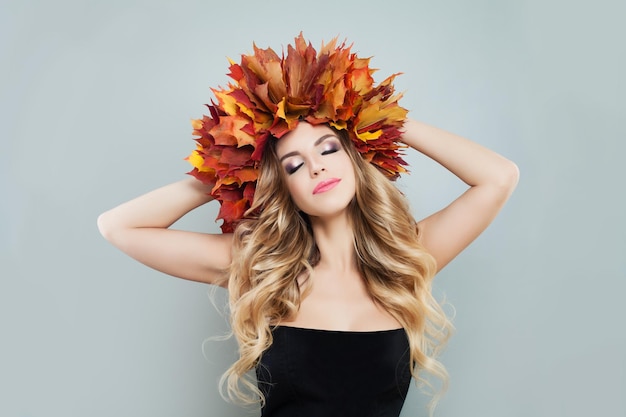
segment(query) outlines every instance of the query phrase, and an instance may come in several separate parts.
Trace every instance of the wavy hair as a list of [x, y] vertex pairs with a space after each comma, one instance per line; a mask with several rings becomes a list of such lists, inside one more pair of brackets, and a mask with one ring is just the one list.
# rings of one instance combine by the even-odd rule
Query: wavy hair
[[[239, 345], [239, 357], [222, 377], [220, 385], [224, 396], [248, 404], [264, 404], [265, 399], [250, 372], [259, 362], [262, 355], [272, 344], [272, 326], [296, 315], [307, 288], [306, 280], [299, 282], [298, 277], [308, 277], [319, 258], [308, 216], [299, 211], [289, 195], [282, 166], [276, 154], [276, 138], [269, 142], [264, 153], [254, 203], [247, 216], [234, 230], [233, 253], [228, 285], [232, 332]], [[445, 345], [453, 327], [442, 308], [432, 294], [432, 280], [436, 270], [435, 260], [420, 244], [420, 232], [404, 195], [373, 165], [364, 160], [344, 131], [338, 130], [338, 135], [354, 166], [356, 181], [356, 193], [348, 208], [354, 235], [354, 245], [359, 271], [372, 298], [398, 321], [405, 330], [409, 341], [413, 376], [421, 385], [430, 387], [433, 397], [429, 405], [431, 412], [447, 386], [448, 375], [444, 367], [436, 358]], [[422, 370], [443, 382], [441, 390], [434, 390], [428, 379], [422, 375]]]

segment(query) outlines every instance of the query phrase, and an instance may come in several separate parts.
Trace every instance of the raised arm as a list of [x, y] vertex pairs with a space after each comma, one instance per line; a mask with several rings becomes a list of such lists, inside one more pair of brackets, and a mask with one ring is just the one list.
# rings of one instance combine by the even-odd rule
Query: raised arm
[[419, 222], [422, 233], [422, 244], [435, 257], [439, 271], [472, 242], [491, 222], [503, 206], [513, 191], [518, 181], [519, 173], [517, 166], [513, 162], [490, 150], [469, 140], [459, 136], [414, 120], [408, 119], [404, 126], [403, 142], [439, 163], [468, 185], [470, 188], [446, 207]]
[[232, 234], [208, 234], [169, 229], [170, 226], [185, 214], [197, 207], [212, 200], [208, 194], [209, 188], [193, 178], [188, 178], [160, 188], [122, 204], [100, 215], [98, 219], [98, 227], [103, 236], [116, 247], [135, 259], [150, 267], [176, 277], [225, 286], [223, 272], [230, 266]]

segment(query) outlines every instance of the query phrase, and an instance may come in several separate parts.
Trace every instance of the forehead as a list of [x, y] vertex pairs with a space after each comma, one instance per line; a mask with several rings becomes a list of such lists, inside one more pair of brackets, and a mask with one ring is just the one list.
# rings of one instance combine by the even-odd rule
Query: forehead
[[330, 134], [335, 135], [335, 131], [325, 124], [317, 125], [313, 125], [306, 122], [299, 122], [295, 129], [286, 134], [276, 142], [276, 150], [279, 157], [289, 152], [308, 146], [312, 146], [315, 141], [321, 137]]

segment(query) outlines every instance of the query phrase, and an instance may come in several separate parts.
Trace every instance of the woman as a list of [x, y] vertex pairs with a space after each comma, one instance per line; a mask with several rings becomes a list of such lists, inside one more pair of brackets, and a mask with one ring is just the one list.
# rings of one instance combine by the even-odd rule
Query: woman
[[[282, 58], [269, 49], [242, 56], [241, 64], [231, 63], [230, 76], [237, 82], [226, 89], [214, 90], [218, 103], [209, 106], [210, 115], [193, 122], [198, 147], [189, 157], [195, 177], [160, 188], [102, 214], [97, 221], [102, 234], [118, 248], [148, 266], [177, 277], [223, 286], [229, 290], [232, 329], [239, 345], [239, 358], [222, 378], [229, 397], [261, 403], [263, 416], [399, 416], [412, 377], [425, 382], [423, 371], [446, 380], [445, 368], [435, 359], [453, 327], [430, 292], [432, 277], [475, 239], [488, 226], [512, 192], [518, 180], [518, 168], [507, 159], [471, 141], [408, 118], [393, 92], [393, 76], [374, 86], [368, 61], [350, 52], [350, 48], [332, 41], [318, 52], [299, 35]], [[468, 190], [443, 209], [418, 222], [413, 217], [403, 196], [390, 181], [405, 171], [400, 151], [408, 146], [437, 161], [469, 186]], [[215, 198], [221, 203], [222, 234], [205, 234], [168, 229], [181, 216]], [[249, 372], [255, 368], [257, 379], [248, 380]]]

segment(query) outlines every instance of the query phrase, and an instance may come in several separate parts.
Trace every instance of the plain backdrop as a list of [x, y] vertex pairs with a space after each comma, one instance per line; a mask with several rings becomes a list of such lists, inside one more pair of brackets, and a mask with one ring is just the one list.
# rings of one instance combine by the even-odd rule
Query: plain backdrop
[[[222, 401], [216, 382], [236, 353], [234, 342], [202, 342], [228, 330], [227, 319], [220, 313], [226, 294], [218, 290], [213, 307], [208, 286], [171, 278], [132, 261], [101, 238], [95, 225], [98, 214], [139, 194], [182, 178], [190, 168], [183, 159], [194, 147], [189, 120], [201, 117], [212, 97], [210, 87], [227, 84], [228, 59], [252, 52], [252, 43], [280, 51], [301, 31], [316, 47], [335, 36], [348, 41], [360, 56], [371, 56], [377, 82], [396, 72], [403, 72], [396, 84], [412, 117], [466, 136], [503, 154], [518, 163], [522, 176], [515, 194], [489, 229], [436, 277], [436, 293], [455, 306], [457, 331], [442, 358], [451, 375], [451, 385], [435, 416], [483, 417], [626, 416], [626, 316], [625, 143], [626, 5], [619, 1], [493, 0], [280, 1], [44, 0], [0, 1], [0, 413], [1, 417], [185, 417], [258, 415]], [[458, 179], [424, 157], [410, 153], [411, 173], [397, 183], [410, 199], [417, 218], [445, 206], [465, 189]], [[176, 227], [217, 233], [216, 206], [207, 205], [182, 220]], [[426, 398], [413, 386], [401, 416], [425, 416]]]

